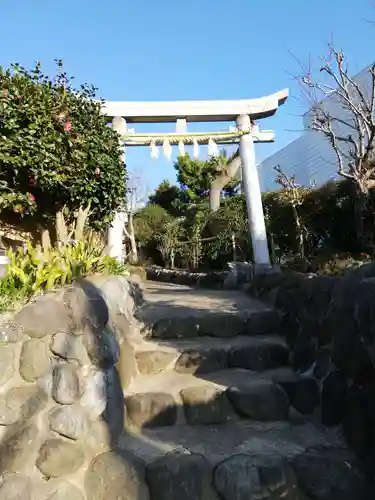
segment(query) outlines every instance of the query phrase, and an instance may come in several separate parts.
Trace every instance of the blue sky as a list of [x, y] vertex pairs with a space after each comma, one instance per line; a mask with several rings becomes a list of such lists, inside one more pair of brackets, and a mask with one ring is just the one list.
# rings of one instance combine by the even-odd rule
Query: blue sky
[[[333, 37], [336, 46], [345, 49], [352, 73], [356, 73], [375, 58], [373, 49], [375, 37], [375, 6], [368, 0], [270, 0], [266, 1], [244, 0], [227, 1], [223, 0], [158, 0], [112, 0], [105, 2], [97, 0], [66, 0], [62, 2], [47, 0], [0, 0], [0, 65], [6, 66], [15, 61], [30, 67], [35, 60], [41, 60], [45, 72], [52, 72], [54, 58], [62, 58], [69, 73], [75, 75], [77, 82], [87, 81], [99, 87], [101, 96], [110, 100], [151, 100], [230, 99], [260, 97], [289, 86], [291, 96], [275, 117], [263, 122], [261, 127], [276, 130], [276, 143], [257, 146], [258, 159], [265, 158], [291, 141], [300, 134], [302, 114], [306, 107], [293, 76], [300, 72], [295, 58], [305, 62], [310, 58], [318, 64], [318, 55], [326, 53], [326, 43]], [[141, 174], [149, 188], [153, 188], [164, 178], [175, 180], [173, 165], [162, 158], [151, 161], [148, 148], [132, 148], [126, 157], [129, 167]], [[159, 131], [172, 130], [171, 126], [164, 125]], [[149, 126], [138, 130], [157, 131]], [[212, 127], [201, 124], [200, 131]]]

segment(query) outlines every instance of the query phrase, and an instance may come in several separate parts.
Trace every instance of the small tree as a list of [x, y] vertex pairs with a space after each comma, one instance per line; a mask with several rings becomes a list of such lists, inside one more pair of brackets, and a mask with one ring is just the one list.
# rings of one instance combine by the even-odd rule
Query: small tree
[[301, 258], [305, 258], [305, 241], [307, 230], [303, 224], [300, 217], [299, 208], [303, 203], [309, 189], [302, 186], [296, 183], [296, 176], [294, 175], [289, 177], [284, 173], [279, 164], [273, 168], [277, 172], [276, 181], [283, 189], [279, 192], [281, 201], [285, 202], [291, 206], [294, 221], [296, 229], [297, 247], [298, 254]]
[[157, 247], [160, 252], [165, 263], [173, 269], [175, 266], [175, 259], [177, 255], [181, 249], [181, 241], [183, 238], [184, 231], [180, 220], [171, 220], [167, 222], [164, 227], [164, 231], [160, 232], [156, 237], [158, 242], [158, 246]]
[[126, 237], [130, 243], [130, 253], [129, 251], [130, 260], [134, 263], [138, 261], [138, 253], [136, 241], [136, 235], [134, 223], [134, 215], [144, 204], [148, 198], [148, 189], [147, 185], [144, 181], [143, 175], [139, 169], [135, 169], [128, 174], [127, 188], [126, 205], [127, 221], [124, 227], [124, 232]]
[[76, 89], [72, 84], [72, 80], [63, 70], [62, 62], [57, 60], [57, 75], [51, 79], [43, 73], [39, 63], [30, 71], [16, 64], [5, 70], [0, 69], [0, 211], [2, 217], [11, 217], [16, 224], [22, 225], [22, 220], [31, 218], [46, 230], [52, 223], [55, 228], [57, 242], [66, 242], [69, 237], [69, 225], [73, 222], [74, 238], [79, 239], [87, 222], [97, 229], [105, 228], [111, 220], [115, 211], [123, 204], [125, 191], [124, 170], [120, 157], [120, 147], [118, 134], [107, 126], [107, 121], [101, 110], [102, 101], [97, 99], [95, 88], [85, 84]]

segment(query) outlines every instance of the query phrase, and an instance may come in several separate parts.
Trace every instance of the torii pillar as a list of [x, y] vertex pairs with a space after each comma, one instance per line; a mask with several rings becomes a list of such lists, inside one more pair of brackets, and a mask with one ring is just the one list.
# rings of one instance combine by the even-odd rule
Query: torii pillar
[[[271, 264], [268, 246], [267, 235], [264, 216], [259, 179], [257, 168], [252, 133], [241, 135], [239, 148], [240, 152], [243, 186], [245, 195], [247, 210], [249, 229], [253, 251], [254, 264], [268, 266]], [[237, 127], [241, 131], [247, 131], [252, 129], [250, 115], [241, 115], [236, 118]]]
[[[186, 101], [164, 102], [124, 102], [108, 101], [103, 104], [102, 111], [109, 119], [113, 119], [113, 128], [119, 132], [126, 146], [143, 146], [158, 143], [163, 140], [163, 134], [145, 134], [127, 133], [126, 124], [151, 123], [174, 123], [178, 124], [190, 122], [237, 122], [237, 141], [222, 139], [220, 144], [228, 144], [239, 143], [242, 173], [247, 209], [249, 229], [254, 257], [254, 264], [263, 267], [270, 267], [270, 260], [260, 187], [254, 149], [254, 142], [273, 142], [275, 136], [272, 131], [261, 131], [256, 127], [251, 126], [253, 122], [274, 115], [280, 105], [284, 104], [288, 96], [288, 89], [279, 92], [262, 98], [224, 101]], [[109, 231], [108, 238], [108, 243], [110, 255], [122, 260], [123, 221], [120, 214], [117, 214]], [[182, 138], [189, 135], [181, 132], [179, 127], [174, 139]], [[209, 137], [211, 133], [205, 132], [201, 137]]]

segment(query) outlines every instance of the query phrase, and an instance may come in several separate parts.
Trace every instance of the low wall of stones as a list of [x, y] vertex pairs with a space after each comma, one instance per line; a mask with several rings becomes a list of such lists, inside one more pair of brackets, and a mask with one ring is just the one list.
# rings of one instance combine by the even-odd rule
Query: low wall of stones
[[226, 272], [196, 273], [184, 270], [174, 269], [169, 269], [153, 266], [145, 267], [147, 278], [147, 280], [191, 286], [199, 286], [203, 288], [222, 288], [228, 273]]
[[318, 380], [321, 388], [321, 417], [324, 424], [330, 426], [341, 424], [346, 437], [353, 450], [373, 468], [375, 463], [375, 263], [370, 263], [342, 277], [319, 276], [290, 273], [256, 277], [248, 292], [269, 302], [283, 313], [282, 329], [291, 349], [294, 368], [299, 371], [311, 374]]
[[122, 385], [126, 385], [133, 361], [131, 345], [140, 335], [134, 316], [134, 310], [142, 301], [142, 292], [139, 286], [121, 277], [98, 278], [77, 282], [70, 288], [41, 296], [15, 313], [0, 318], [0, 500], [16, 499], [25, 500], [68, 500], [123, 498], [114, 494], [96, 493], [99, 469], [106, 464], [107, 472], [101, 470], [101, 480], [108, 481], [112, 472], [111, 465], [118, 438], [123, 429], [124, 406]]

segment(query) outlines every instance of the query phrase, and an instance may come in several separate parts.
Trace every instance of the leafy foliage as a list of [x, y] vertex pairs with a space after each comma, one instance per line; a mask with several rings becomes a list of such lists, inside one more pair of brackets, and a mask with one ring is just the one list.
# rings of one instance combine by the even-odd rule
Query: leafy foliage
[[[177, 179], [184, 194], [187, 202], [194, 204], [199, 203], [203, 198], [207, 198], [213, 181], [220, 175], [223, 174], [232, 158], [227, 155], [226, 151], [222, 151], [220, 155], [211, 157], [205, 161], [193, 159], [187, 154], [183, 156], [179, 156], [174, 165], [177, 175]], [[234, 196], [239, 183], [238, 179], [234, 179], [229, 181], [223, 189], [223, 196]]]
[[120, 160], [120, 147], [117, 133], [107, 126], [106, 118], [101, 112], [101, 101], [97, 99], [95, 88], [86, 84], [74, 89], [72, 79], [64, 72], [61, 60], [57, 62], [57, 75], [51, 79], [43, 73], [39, 63], [30, 71], [16, 64], [5, 70], [0, 69], [0, 210], [3, 215], [8, 212], [16, 219], [32, 216], [40, 222], [54, 220], [55, 214], [64, 207], [72, 214], [81, 207], [90, 206], [90, 222], [97, 227], [103, 227], [107, 225], [116, 209], [122, 204], [125, 195], [124, 170]]
[[42, 252], [28, 243], [25, 248], [19, 248], [15, 251], [8, 250], [9, 265], [6, 274], [0, 281], [0, 310], [4, 310], [12, 304], [28, 300], [32, 295], [63, 286], [72, 282], [76, 279], [95, 274], [128, 274], [127, 268], [111, 257], [103, 256], [103, 249], [88, 241], [80, 241], [75, 244], [51, 249], [47, 252]]

